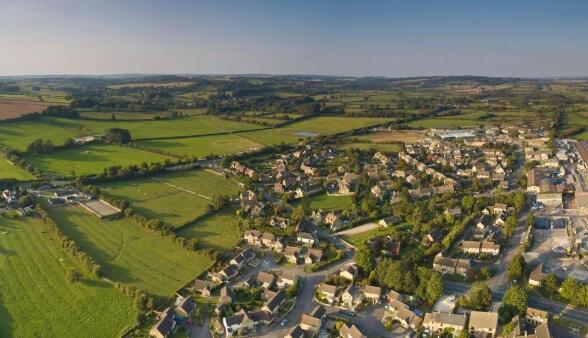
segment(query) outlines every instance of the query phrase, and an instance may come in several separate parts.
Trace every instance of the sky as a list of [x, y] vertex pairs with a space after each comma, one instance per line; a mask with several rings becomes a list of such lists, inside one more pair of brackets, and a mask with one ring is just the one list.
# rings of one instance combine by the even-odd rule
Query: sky
[[437, 75], [472, 75], [538, 77], [563, 76], [567, 77], [588, 76], [588, 1], [502, 0], [491, 1], [463, 0], [412, 1], [282, 0], [213, 0], [207, 1], [167, 0], [0, 0], [0, 75], [98, 74], [300, 74], [397, 77]]

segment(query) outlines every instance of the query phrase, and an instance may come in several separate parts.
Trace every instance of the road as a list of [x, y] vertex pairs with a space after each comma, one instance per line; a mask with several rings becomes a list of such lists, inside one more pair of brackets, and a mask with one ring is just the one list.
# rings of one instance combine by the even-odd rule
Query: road
[[370, 222], [353, 228], [338, 232], [333, 235], [338, 236], [346, 235], [347, 236], [359, 234], [373, 230], [378, 228], [379, 224], [372, 222]]

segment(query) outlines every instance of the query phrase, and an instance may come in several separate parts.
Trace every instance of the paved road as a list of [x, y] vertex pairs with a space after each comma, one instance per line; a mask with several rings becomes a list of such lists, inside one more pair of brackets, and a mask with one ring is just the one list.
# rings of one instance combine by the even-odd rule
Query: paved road
[[370, 222], [365, 224], [349, 229], [335, 233], [334, 235], [339, 236], [345, 235], [347, 236], [364, 233], [378, 228], [379, 224], [372, 222]]

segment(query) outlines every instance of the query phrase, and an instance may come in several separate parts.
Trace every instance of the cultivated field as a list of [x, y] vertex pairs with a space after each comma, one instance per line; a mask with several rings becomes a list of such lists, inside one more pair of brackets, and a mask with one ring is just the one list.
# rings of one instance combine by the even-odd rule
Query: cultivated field
[[195, 219], [203, 214], [210, 203], [213, 195], [235, 195], [239, 190], [237, 182], [202, 170], [197, 171], [179, 172], [163, 176], [153, 177], [123, 182], [116, 182], [100, 185], [100, 188], [109, 194], [121, 199], [128, 200], [137, 212], [147, 217], [161, 219], [175, 228]]
[[117, 165], [125, 166], [134, 164], [139, 165], [144, 161], [148, 163], [157, 162], [163, 162], [170, 158], [166, 156], [149, 152], [143, 150], [126, 147], [111, 145], [85, 145], [41, 155], [34, 155], [26, 157], [26, 161], [34, 167], [39, 169], [48, 174], [64, 176], [70, 176], [74, 173], [78, 176], [101, 173], [106, 167]]
[[201, 136], [188, 138], [166, 139], [154, 140], [138, 141], [138, 143], [146, 147], [160, 150], [181, 156], [192, 157], [190, 156], [202, 157], [210, 155], [219, 155], [232, 154], [241, 152], [254, 150], [262, 147], [262, 145], [248, 138], [241, 136], [241, 134], [225, 134], [223, 135]]
[[9, 162], [0, 154], [0, 179], [10, 179], [25, 180], [29, 180], [34, 178], [34, 176], [25, 170], [15, 165], [13, 165]]
[[0, 217], [0, 337], [114, 337], [119, 336], [134, 324], [134, 313], [131, 300], [109, 284], [101, 280], [86, 277], [79, 283], [72, 284], [66, 281], [66, 270], [72, 267], [81, 271], [57, 245], [48, 239], [39, 220], [30, 218], [10, 219]]
[[60, 208], [49, 208], [49, 212], [59, 225], [62, 230], [77, 243], [80, 248], [86, 252], [104, 267], [104, 273], [107, 278], [136, 286], [158, 296], [170, 296], [178, 289], [209, 267], [213, 263], [210, 259], [202, 255], [188, 251], [158, 234], [148, 232], [131, 223], [125, 219], [107, 221], [99, 219], [79, 206]]
[[50, 105], [49, 103], [31, 100], [11, 99], [4, 98], [0, 97], [0, 120], [11, 119], [19, 117], [26, 114], [38, 112], [42, 112], [46, 107]]
[[182, 228], [178, 233], [181, 236], [187, 238], [198, 238], [201, 242], [203, 247], [213, 249], [220, 252], [228, 251], [236, 245], [242, 238], [237, 225], [235, 217], [235, 208], [228, 208], [220, 212], [200, 219]]
[[359, 136], [359, 139], [364, 140], [368, 140], [375, 143], [383, 143], [402, 142], [411, 144], [421, 140], [426, 137], [425, 133], [421, 131], [413, 130], [395, 130], [393, 131], [385, 131], [373, 133], [365, 135]]

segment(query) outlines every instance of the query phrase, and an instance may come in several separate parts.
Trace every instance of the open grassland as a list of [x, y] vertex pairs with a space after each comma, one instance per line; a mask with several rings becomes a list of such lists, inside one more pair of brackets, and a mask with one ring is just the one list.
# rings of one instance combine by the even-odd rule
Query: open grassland
[[228, 251], [234, 247], [242, 238], [238, 228], [235, 216], [235, 208], [231, 207], [223, 210], [212, 215], [204, 217], [182, 228], [178, 233], [181, 236], [189, 239], [194, 238], [198, 238], [201, 242], [203, 247], [213, 249], [220, 252]]
[[394, 121], [394, 118], [369, 118], [333, 117], [329, 116], [327, 117], [318, 117], [306, 119], [277, 128], [243, 133], [241, 135], [264, 145], [273, 145], [283, 143], [294, 143], [301, 139], [323, 135], [329, 135], [347, 131], [371, 126]]
[[210, 203], [213, 195], [235, 195], [239, 190], [237, 182], [202, 170], [197, 171], [179, 172], [163, 176], [151, 177], [129, 181], [108, 183], [100, 186], [104, 191], [118, 198], [129, 201], [134, 209], [139, 213], [147, 217], [160, 219], [174, 227], [178, 227], [197, 218], [205, 213], [206, 208]]
[[326, 194], [320, 194], [308, 198], [304, 202], [308, 202], [311, 209], [321, 209], [327, 211], [338, 210], [342, 210], [351, 207], [352, 203], [352, 196], [329, 196]]
[[181, 156], [192, 157], [190, 156], [202, 157], [210, 155], [219, 155], [232, 154], [241, 152], [254, 150], [262, 147], [262, 145], [248, 138], [241, 136], [241, 134], [225, 134], [223, 135], [200, 136], [188, 138], [166, 139], [138, 141], [139, 144], [148, 148], [158, 149], [164, 151]]
[[16, 118], [26, 114], [38, 112], [42, 112], [50, 103], [43, 102], [34, 100], [14, 99], [4, 98], [0, 97], [0, 120]]
[[9, 219], [0, 217], [0, 337], [118, 337], [134, 324], [134, 312], [130, 299], [104, 281], [92, 278], [84, 277], [81, 282], [73, 284], [66, 281], [65, 275], [68, 268], [75, 268], [81, 271], [57, 245], [51, 242], [43, 231], [43, 226], [38, 219], [27, 218]]
[[385, 236], [389, 235], [393, 231], [402, 231], [406, 229], [410, 228], [410, 224], [406, 223], [401, 223], [396, 225], [392, 228], [387, 228], [379, 227], [375, 229], [371, 230], [365, 232], [352, 235], [343, 236], [343, 239], [350, 243], [356, 247], [377, 236]]
[[59, 225], [63, 232], [73, 239], [87, 253], [103, 266], [105, 276], [110, 279], [133, 285], [157, 296], [170, 296], [177, 290], [208, 268], [213, 262], [208, 257], [188, 251], [156, 233], [149, 233], [124, 219], [116, 220], [101, 220], [90, 214], [80, 206], [60, 208], [49, 208], [49, 212]]
[[17, 166], [12, 164], [1, 155], [0, 156], [0, 179], [9, 179], [26, 180], [30, 180], [34, 178], [34, 176], [25, 170]]
[[26, 161], [34, 167], [39, 169], [44, 173], [63, 176], [69, 176], [73, 174], [77, 176], [96, 174], [101, 173], [104, 168], [117, 165], [126, 166], [135, 164], [139, 165], [144, 161], [148, 163], [157, 162], [163, 162], [170, 157], [134, 148], [103, 144], [101, 145], [88, 145], [61, 150], [46, 154], [26, 156]]

